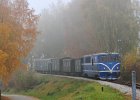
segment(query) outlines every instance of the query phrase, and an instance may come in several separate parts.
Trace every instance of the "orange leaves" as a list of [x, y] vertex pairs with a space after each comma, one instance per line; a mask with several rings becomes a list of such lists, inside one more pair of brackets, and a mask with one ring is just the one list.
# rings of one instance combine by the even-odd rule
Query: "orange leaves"
[[8, 58], [8, 54], [1, 50], [0, 51], [0, 74], [2, 79], [4, 79], [6, 76], [8, 72], [7, 71], [7, 66], [6, 68], [5, 64]]
[[4, 64], [6, 61], [8, 57], [8, 54], [6, 53], [1, 50], [0, 51], [0, 65]]
[[33, 43], [35, 39], [37, 32], [36, 27], [38, 16], [33, 13], [34, 12], [33, 10], [28, 8], [28, 5], [27, 0], [2, 0], [4, 1], [0, 1], [0, 76], [2, 80], [6, 83], [11, 75], [17, 68], [22, 67], [22, 64], [21, 59], [23, 59], [28, 53], [33, 46]]

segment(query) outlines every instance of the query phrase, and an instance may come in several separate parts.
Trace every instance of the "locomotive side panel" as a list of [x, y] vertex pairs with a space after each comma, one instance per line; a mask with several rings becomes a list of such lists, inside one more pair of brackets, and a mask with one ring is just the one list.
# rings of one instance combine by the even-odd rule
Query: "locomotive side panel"
[[98, 73], [97, 66], [95, 64], [94, 60], [94, 56], [92, 55], [85, 55], [82, 59], [82, 75], [86, 77], [90, 77], [97, 78], [98, 77]]

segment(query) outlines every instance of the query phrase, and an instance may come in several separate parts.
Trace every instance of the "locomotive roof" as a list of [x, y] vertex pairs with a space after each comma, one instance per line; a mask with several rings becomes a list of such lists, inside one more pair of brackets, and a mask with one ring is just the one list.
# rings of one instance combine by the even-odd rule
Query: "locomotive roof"
[[36, 60], [51, 60], [55, 58], [35, 58], [37, 59], [33, 59]]
[[84, 55], [84, 57], [95, 55], [97, 56], [100, 55], [107, 55], [111, 54], [118, 55], [120, 53], [98, 53], [94, 54]]
[[92, 54], [95, 55], [107, 55], [112, 54], [116, 55], [120, 53], [98, 53], [96, 54]]
[[65, 58], [60, 58], [63, 59], [73, 59], [70, 57], [63, 57]]

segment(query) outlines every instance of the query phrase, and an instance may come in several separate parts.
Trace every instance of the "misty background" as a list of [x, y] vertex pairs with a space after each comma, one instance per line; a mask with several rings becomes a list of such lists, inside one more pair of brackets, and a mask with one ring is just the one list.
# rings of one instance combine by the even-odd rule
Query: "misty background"
[[42, 10], [39, 20], [38, 25], [38, 30], [40, 33], [37, 38], [34, 47], [31, 52], [30, 55], [31, 55], [35, 57], [39, 57], [44, 56], [49, 58], [56, 57], [72, 57], [76, 58], [86, 54], [104, 52], [118, 52], [122, 54], [124, 54], [132, 50], [132, 49], [136, 49], [139, 42], [138, 36], [139, 30], [139, 24], [140, 20], [139, 13], [139, 4], [140, 4], [138, 0], [70, 0], [69, 2], [65, 2], [60, 0], [56, 2], [51, 2], [51, 4], [50, 5], [46, 5], [46, 9]]

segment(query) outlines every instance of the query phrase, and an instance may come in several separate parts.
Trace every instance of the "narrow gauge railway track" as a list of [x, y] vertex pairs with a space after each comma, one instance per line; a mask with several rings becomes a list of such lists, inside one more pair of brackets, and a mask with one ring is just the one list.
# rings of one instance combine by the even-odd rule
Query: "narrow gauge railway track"
[[[125, 85], [132, 86], [132, 83], [130, 82], [131, 83], [127, 82], [123, 84]], [[139, 89], [140, 89], [140, 84], [138, 83], [136, 83], [136, 88]]]
[[[127, 86], [132, 87], [132, 82], [121, 81], [115, 80], [117, 81], [107, 81], [108, 82], [114, 83], [122, 85], [126, 85]], [[52, 74], [43, 74], [46, 75], [52, 75], [56, 76], [69, 77], [78, 77], [76, 76], [74, 76], [68, 75], [70, 76], [66, 75], [62, 75], [56, 74], [58, 75]], [[99, 79], [88, 78], [86, 77], [77, 76], [80, 77], [82, 78], [91, 80], [91, 79], [99, 81], [97, 80]], [[140, 89], [140, 83], [136, 83], [136, 88], [139, 89]], [[102, 81], [106, 81], [106, 80], [100, 80]], [[78, 78], [76, 78], [76, 79], [77, 79]]]
[[[105, 81], [118, 84], [122, 85], [126, 85], [127, 86], [132, 87], [132, 82], [121, 81], [115, 80], [117, 81], [113, 81], [101, 80], [102, 81]], [[90, 78], [88, 77], [84, 77], [78, 76], [79, 78], [80, 77], [86, 79], [93, 80], [97, 80], [98, 81], [99, 80], [100, 81], [99, 79]], [[78, 77], [77, 76], [73, 76], [69, 75], [70, 76], [66, 75], [60, 75], [60, 76], [64, 77], [62, 76], [66, 77], [70, 77], [68, 76], [73, 77]], [[136, 83], [136, 88], [139, 89], [140, 89], [140, 83]], [[47, 74], [50, 75], [54, 75], [56, 74]], [[59, 76], [59, 75], [55, 75], [57, 76]]]
[[[132, 82], [119, 81], [115, 81], [111, 83], [115, 83], [128, 86], [131, 87], [132, 87]], [[140, 89], [140, 83], [136, 83], [136, 88], [139, 89]]]

